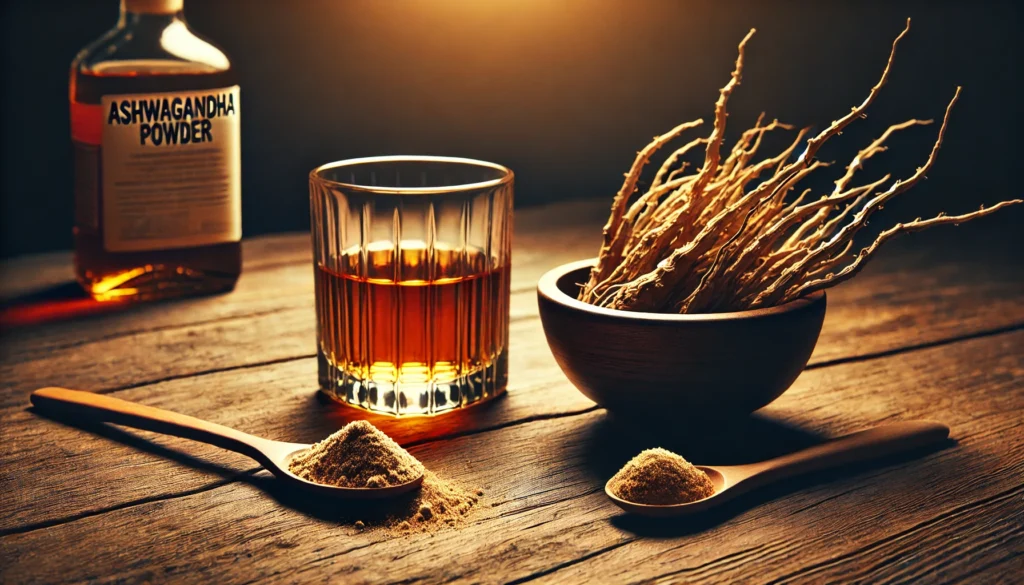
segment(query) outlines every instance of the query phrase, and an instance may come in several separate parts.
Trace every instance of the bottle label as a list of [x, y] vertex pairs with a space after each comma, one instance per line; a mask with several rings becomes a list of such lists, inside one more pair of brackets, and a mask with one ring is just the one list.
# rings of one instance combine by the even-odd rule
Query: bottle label
[[113, 253], [200, 246], [241, 240], [241, 203], [239, 90], [237, 86], [203, 91], [144, 94], [107, 95], [102, 98], [100, 108], [102, 122], [100, 147], [102, 197], [101, 208], [104, 248]]

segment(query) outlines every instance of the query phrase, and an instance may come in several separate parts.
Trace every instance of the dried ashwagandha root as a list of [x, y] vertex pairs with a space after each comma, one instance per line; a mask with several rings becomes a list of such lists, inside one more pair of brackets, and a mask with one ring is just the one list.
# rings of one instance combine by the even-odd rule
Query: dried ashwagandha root
[[[789, 160], [810, 130], [800, 128], [790, 146], [777, 155], [752, 163], [766, 133], [795, 129], [776, 120], [764, 125], [764, 113], [751, 129], [744, 132], [723, 159], [722, 150], [729, 98], [741, 80], [745, 47], [755, 32], [753, 28], [740, 42], [734, 71], [716, 100], [714, 124], [710, 135], [689, 142], [666, 157], [645, 192], [634, 197], [645, 167], [662, 146], [703, 123], [703, 119], [685, 123], [658, 137], [639, 152], [613, 202], [596, 264], [579, 294], [580, 300], [618, 310], [693, 313], [747, 310], [780, 304], [835, 285], [854, 276], [889, 238], [941, 224], [955, 224], [985, 216], [1022, 200], [1009, 200], [965, 214], [900, 223], [880, 233], [872, 244], [851, 255], [854, 236], [867, 225], [870, 215], [923, 179], [933, 165], [960, 92], [959, 86], [948, 105], [927, 161], [910, 176], [883, 188], [891, 176], [864, 185], [850, 186], [865, 161], [884, 150], [891, 135], [911, 127], [932, 124], [932, 120], [909, 120], [892, 126], [851, 160], [831, 192], [816, 199], [808, 199], [809, 189], [790, 201], [787, 196], [805, 177], [830, 164], [815, 158], [822, 145], [864, 114], [887, 81], [898, 45], [910, 28], [910, 20], [895, 40], [881, 77], [863, 102], [807, 141], [803, 151], [795, 160]], [[686, 153], [703, 145], [704, 163], [697, 171], [687, 175]]]

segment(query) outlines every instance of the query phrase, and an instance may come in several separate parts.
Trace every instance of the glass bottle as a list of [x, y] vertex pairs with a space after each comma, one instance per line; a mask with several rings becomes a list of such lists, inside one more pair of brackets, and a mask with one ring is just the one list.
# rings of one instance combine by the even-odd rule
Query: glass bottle
[[183, 0], [122, 0], [117, 25], [78, 54], [72, 64], [70, 76], [71, 131], [74, 150], [75, 202], [75, 272], [83, 288], [96, 300], [150, 300], [232, 290], [241, 272], [241, 206], [239, 88], [230, 62], [221, 50], [195, 35], [184, 21]]

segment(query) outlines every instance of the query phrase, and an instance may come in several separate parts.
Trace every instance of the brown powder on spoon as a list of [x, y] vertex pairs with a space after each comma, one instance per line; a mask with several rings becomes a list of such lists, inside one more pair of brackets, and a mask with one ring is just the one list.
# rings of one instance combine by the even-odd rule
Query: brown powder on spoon
[[395, 532], [428, 531], [460, 524], [478, 501], [478, 497], [454, 483], [440, 478], [428, 470], [414, 457], [389, 437], [366, 420], [352, 422], [293, 459], [289, 464], [289, 469], [298, 476], [313, 482], [342, 487], [387, 487], [407, 483], [422, 474], [424, 479], [420, 489], [393, 499], [363, 504], [366, 516], [352, 523], [358, 529], [381, 528]]
[[610, 481], [610, 488], [615, 495], [624, 500], [640, 504], [661, 505], [679, 504], [697, 501], [713, 495], [715, 490], [710, 478], [705, 472], [692, 465], [681, 456], [661, 448], [656, 448], [643, 451], [627, 463]]
[[351, 422], [335, 433], [314, 445], [307, 451], [295, 457], [289, 464], [290, 471], [301, 478], [320, 484], [352, 488], [383, 488], [408, 483], [424, 473], [423, 465], [389, 437], [365, 420]]

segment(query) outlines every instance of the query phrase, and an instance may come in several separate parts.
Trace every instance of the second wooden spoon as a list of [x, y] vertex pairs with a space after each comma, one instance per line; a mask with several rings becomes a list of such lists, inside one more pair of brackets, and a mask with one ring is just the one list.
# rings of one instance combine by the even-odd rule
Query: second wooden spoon
[[793, 453], [763, 462], [734, 466], [695, 466], [708, 474], [715, 488], [715, 493], [704, 499], [689, 503], [666, 505], [646, 505], [627, 501], [615, 496], [608, 482], [604, 490], [614, 503], [628, 512], [655, 517], [676, 516], [696, 513], [724, 503], [736, 496], [775, 481], [806, 473], [864, 461], [914, 450], [947, 440], [950, 428], [942, 424], [926, 421], [906, 421], [885, 425], [848, 435]]

